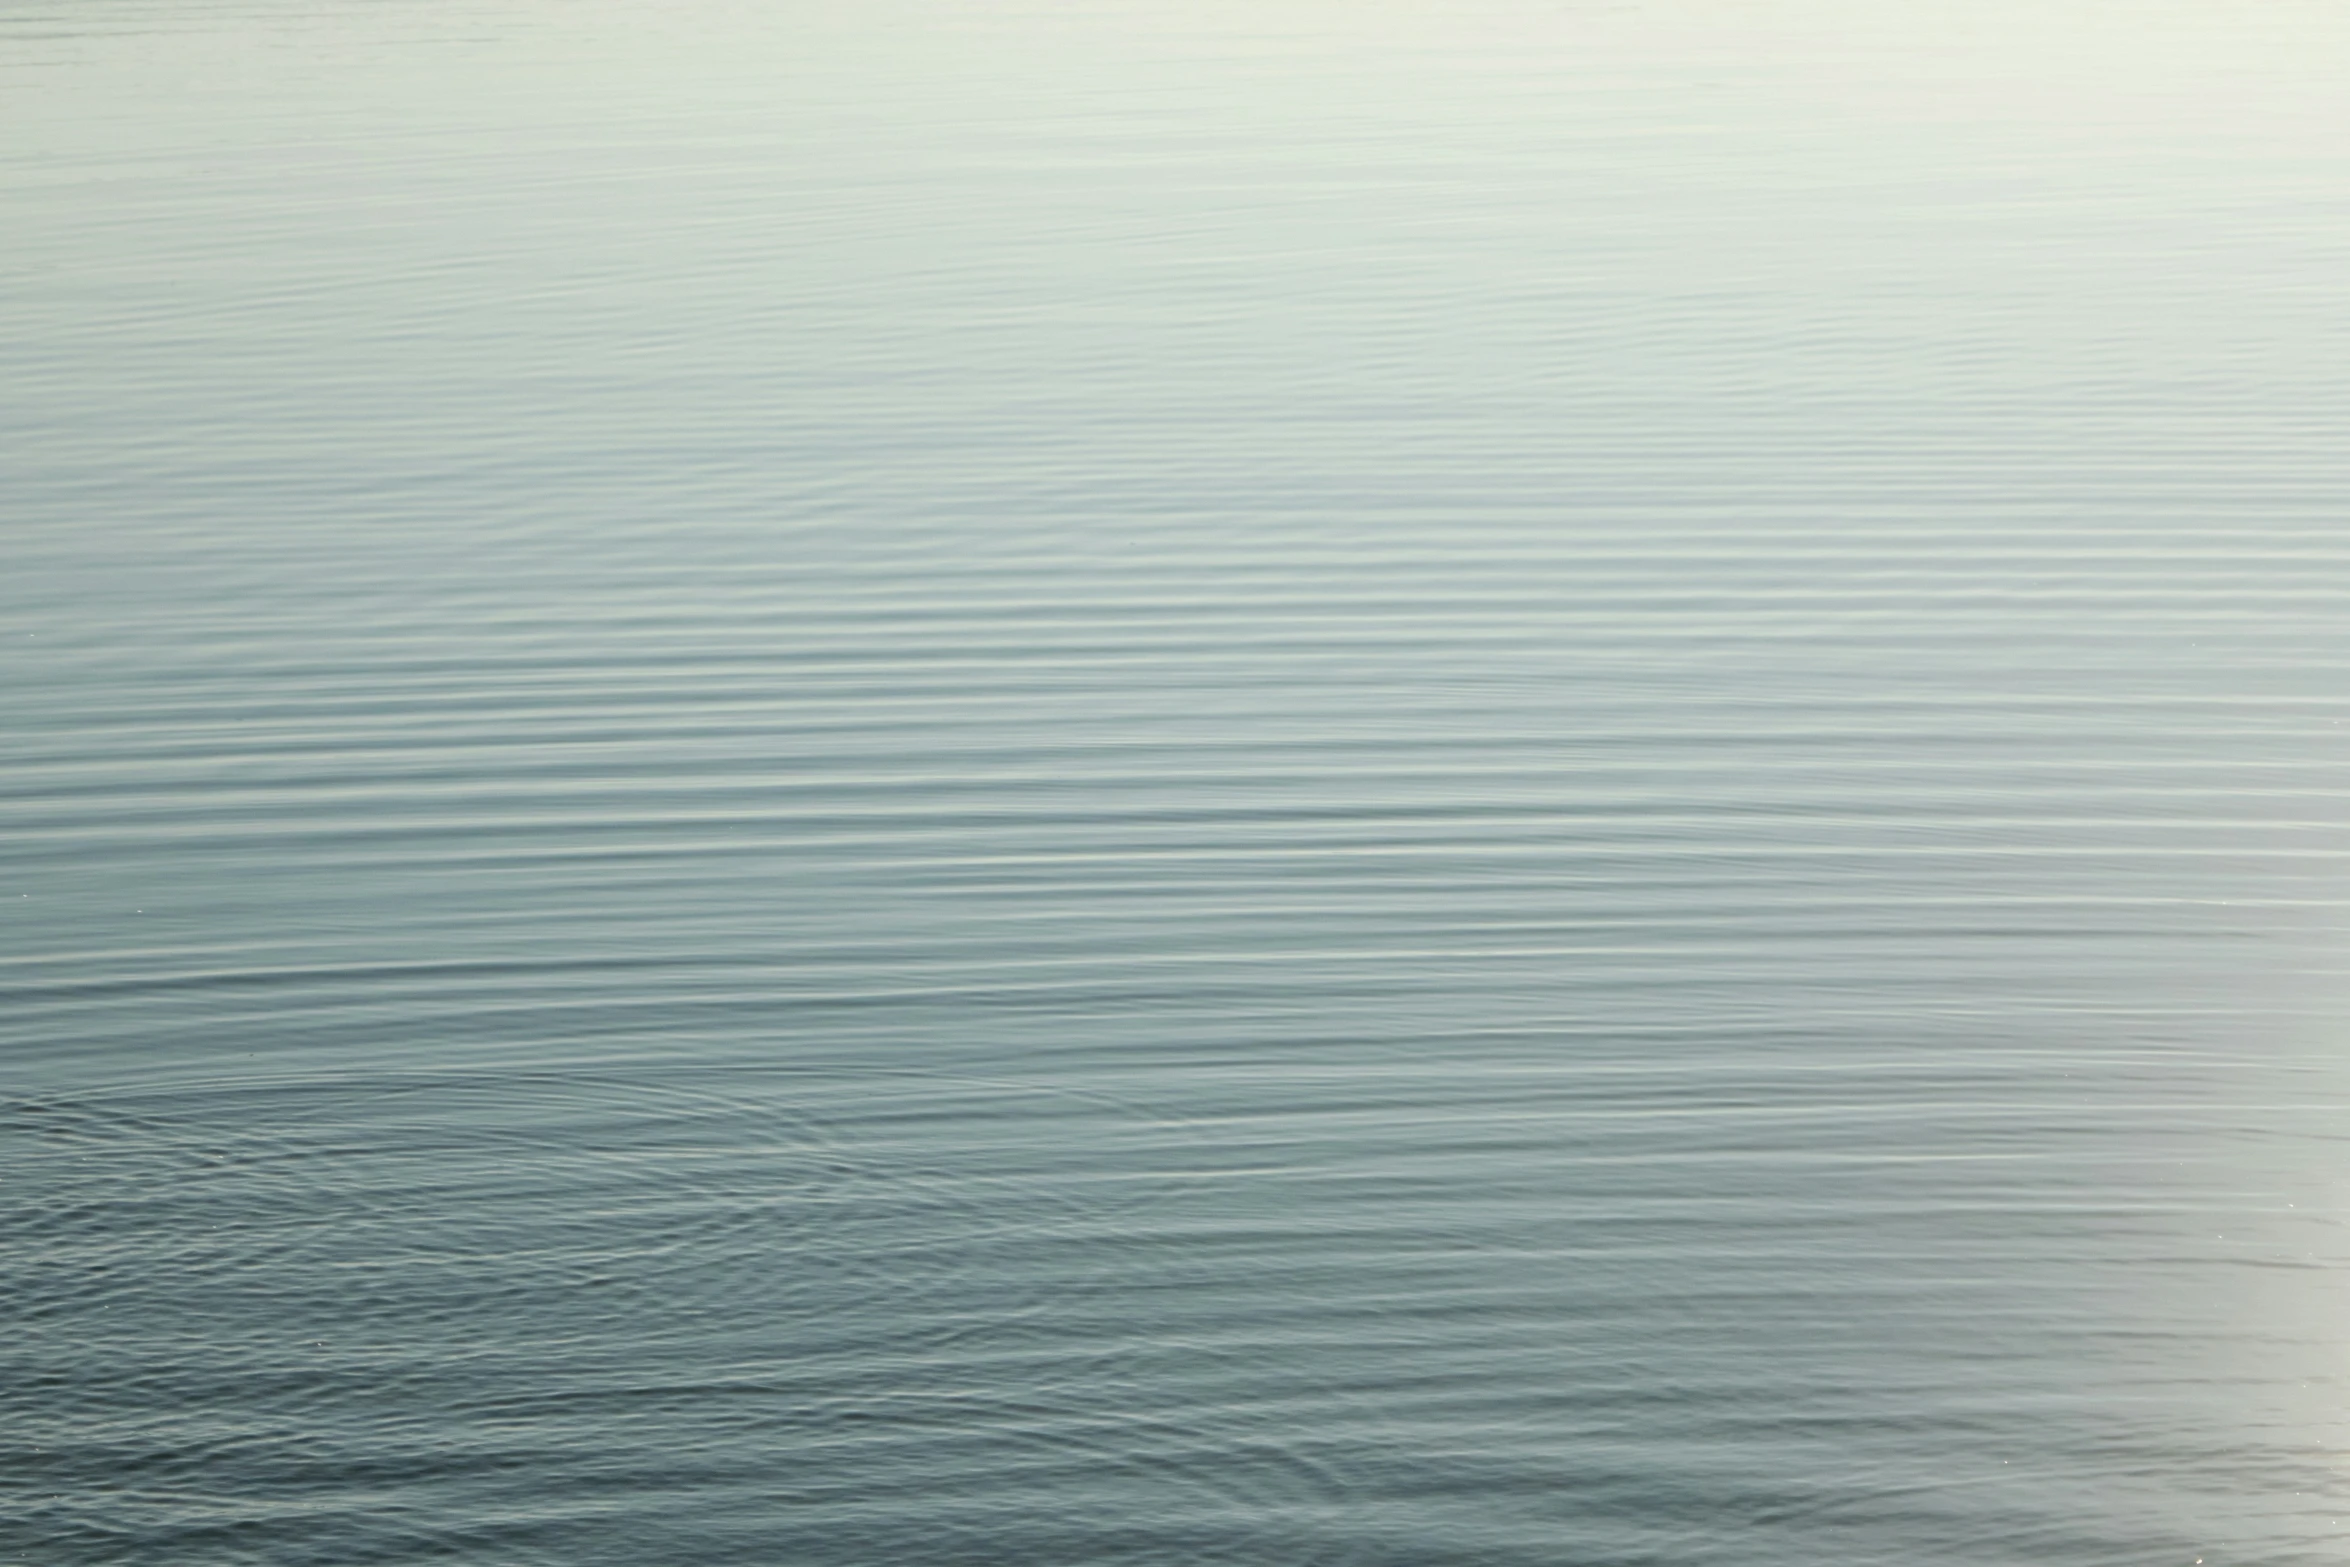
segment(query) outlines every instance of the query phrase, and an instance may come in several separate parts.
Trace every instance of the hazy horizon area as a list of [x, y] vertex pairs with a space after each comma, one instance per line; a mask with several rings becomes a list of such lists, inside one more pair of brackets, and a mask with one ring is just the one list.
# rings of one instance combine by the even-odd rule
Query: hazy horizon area
[[1742, 3], [870, 3], [0, 0], [0, 1563], [898, 1567], [2328, 1567], [2350, 1522], [2350, 311], [2350, 12], [2333, 3]]

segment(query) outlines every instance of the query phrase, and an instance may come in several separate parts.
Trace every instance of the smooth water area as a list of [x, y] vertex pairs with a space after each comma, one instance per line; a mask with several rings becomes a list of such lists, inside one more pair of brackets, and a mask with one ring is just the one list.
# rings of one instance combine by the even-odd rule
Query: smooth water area
[[0, 1561], [90, 1563], [1395, 1567], [2338, 1564], [2350, 1556], [2350, 314], [2350, 11], [2316, 0], [1321, 3], [3, 0], [0, 58]]

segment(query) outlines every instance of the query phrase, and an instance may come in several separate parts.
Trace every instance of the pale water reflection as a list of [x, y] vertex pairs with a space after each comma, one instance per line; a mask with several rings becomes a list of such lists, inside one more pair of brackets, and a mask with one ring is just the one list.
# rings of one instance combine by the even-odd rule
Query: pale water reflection
[[1212, 5], [2, 4], [1, 781], [1, 1558], [32, 1563], [2033, 1563], [2333, 1563], [2350, 1513], [2342, 1029], [2350, 764], [2345, 13], [2329, 3]]

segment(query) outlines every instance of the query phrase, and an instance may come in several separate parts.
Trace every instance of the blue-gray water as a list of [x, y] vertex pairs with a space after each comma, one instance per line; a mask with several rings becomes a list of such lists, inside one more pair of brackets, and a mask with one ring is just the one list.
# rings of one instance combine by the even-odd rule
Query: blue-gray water
[[2350, 11], [2318, 1], [1250, 2], [0, 3], [0, 912], [0, 1561], [88, 1563], [1401, 1567], [2340, 1564], [2350, 1552], [2350, 962]]

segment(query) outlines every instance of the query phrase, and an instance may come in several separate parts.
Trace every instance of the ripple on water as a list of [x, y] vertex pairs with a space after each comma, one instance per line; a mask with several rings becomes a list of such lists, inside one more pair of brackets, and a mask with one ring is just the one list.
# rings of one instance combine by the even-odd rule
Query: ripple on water
[[[918, 1073], [774, 1070], [703, 1074], [703, 1085], [581, 1073], [494, 1071], [237, 1078], [86, 1090], [7, 1105], [8, 1294], [26, 1334], [10, 1359], [37, 1402], [12, 1447], [43, 1495], [33, 1528], [74, 1560], [540, 1559], [582, 1528], [612, 1529], [611, 1498], [635, 1496], [626, 1524], [652, 1550], [687, 1527], [664, 1498], [699, 1496], [695, 1551], [724, 1550], [733, 1496], [746, 1552], [774, 1545], [778, 1490], [837, 1541], [906, 1561], [947, 1560], [1024, 1532], [1086, 1530], [1094, 1560], [1323, 1560], [1309, 1525], [1344, 1485], [1274, 1420], [1233, 1405], [1205, 1412], [1169, 1402], [1112, 1298], [1118, 1288], [1174, 1288], [1148, 1209], [1183, 1189], [1187, 1129], [1110, 1095]], [[1010, 1517], [1084, 1472], [1095, 1518]], [[1200, 1348], [1191, 1388], [1226, 1354]]]

